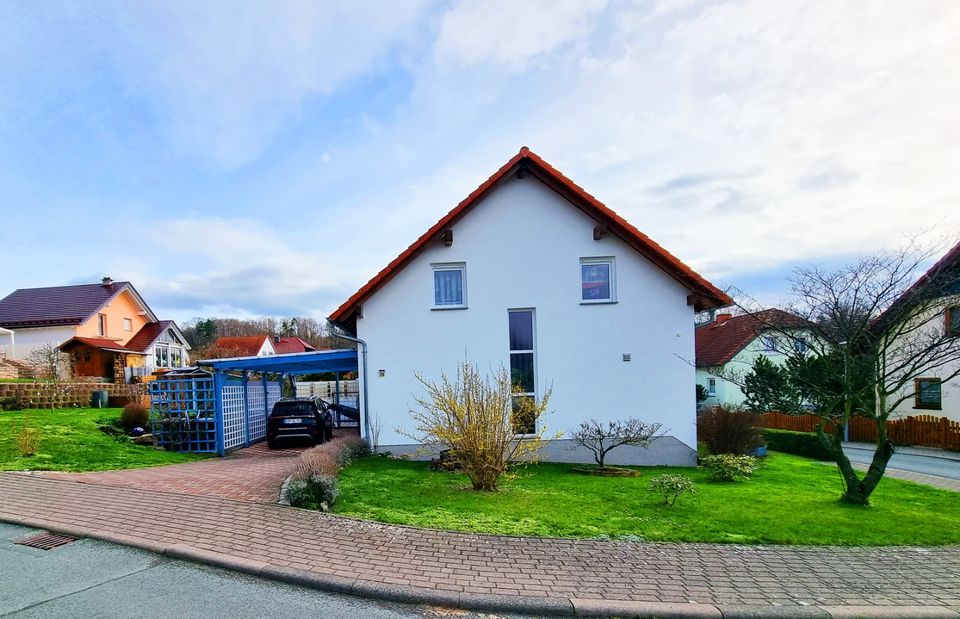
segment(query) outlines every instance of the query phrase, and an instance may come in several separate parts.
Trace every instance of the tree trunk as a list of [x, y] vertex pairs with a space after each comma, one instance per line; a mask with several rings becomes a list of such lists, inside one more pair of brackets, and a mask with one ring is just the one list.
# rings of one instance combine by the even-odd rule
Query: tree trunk
[[847, 501], [847, 496], [851, 488], [859, 487], [861, 481], [856, 471], [843, 451], [842, 445], [844, 436], [845, 424], [841, 422], [836, 422], [833, 431], [829, 436], [824, 432], [823, 427], [824, 421], [817, 425], [817, 432], [822, 442], [832, 455], [838, 467], [841, 476], [843, 480], [844, 490], [843, 498]]
[[877, 446], [869, 468], [864, 477], [855, 484], [848, 484], [843, 499], [846, 502], [863, 505], [868, 505], [870, 496], [884, 476], [886, 467], [895, 450], [891, 442], [887, 439], [885, 418], [879, 418], [875, 420], [877, 427]]

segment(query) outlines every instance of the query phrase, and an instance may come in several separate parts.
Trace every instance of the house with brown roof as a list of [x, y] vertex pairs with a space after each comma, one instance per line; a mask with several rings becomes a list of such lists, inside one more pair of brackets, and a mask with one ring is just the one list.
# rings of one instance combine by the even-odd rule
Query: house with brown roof
[[205, 356], [209, 358], [241, 357], [254, 356], [272, 356], [278, 354], [273, 342], [273, 337], [266, 335], [253, 335], [251, 336], [229, 336], [219, 337], [209, 349], [205, 352]]
[[647, 449], [624, 447], [611, 454], [614, 463], [694, 465], [696, 461], [695, 370], [687, 360], [694, 357], [694, 313], [732, 304], [727, 295], [529, 149], [524, 148], [331, 314], [330, 320], [367, 344], [359, 346], [365, 370], [361, 375], [364, 410], [376, 415], [382, 448], [397, 453], [415, 453], [420, 447], [407, 437], [414, 430], [409, 411], [424, 390], [416, 375], [432, 379], [456, 374], [458, 364], [467, 358], [484, 372], [501, 367], [509, 371], [520, 392], [514, 397], [541, 399], [550, 390], [549, 414], [535, 422], [516, 420], [520, 436], [545, 429], [562, 432], [560, 438], [548, 441], [547, 454], [552, 461], [593, 461], [569, 439], [569, 430], [591, 417], [603, 421], [636, 417], [661, 424], [669, 432]]
[[[706, 390], [708, 396], [703, 405], [726, 405], [737, 406], [744, 402], [745, 396], [739, 384], [741, 378], [750, 372], [757, 357], [762, 355], [775, 364], [782, 365], [788, 357], [783, 347], [790, 346], [801, 352], [808, 344], [802, 332], [803, 322], [799, 317], [778, 309], [767, 309], [751, 314], [735, 315], [728, 313], [717, 313], [712, 321], [697, 326], [695, 331], [696, 353], [696, 382]], [[790, 333], [791, 337], [785, 337], [785, 333]]]
[[135, 377], [146, 375], [156, 371], [188, 364], [189, 345], [174, 321], [160, 321], [131, 283], [104, 278], [100, 283], [39, 288], [19, 289], [0, 300], [0, 327], [13, 332], [11, 349], [5, 352], [11, 359], [28, 360], [34, 351], [46, 345], [57, 346], [70, 356], [73, 375], [79, 377], [96, 377], [119, 382], [128, 382]]

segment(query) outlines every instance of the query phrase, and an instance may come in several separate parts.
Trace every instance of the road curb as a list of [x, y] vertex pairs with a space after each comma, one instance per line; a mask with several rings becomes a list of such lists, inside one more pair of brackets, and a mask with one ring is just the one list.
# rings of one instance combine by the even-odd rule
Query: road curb
[[389, 602], [459, 608], [480, 611], [517, 613], [547, 616], [603, 617], [677, 619], [749, 619], [763, 617], [791, 619], [808, 619], [818, 617], [830, 619], [890, 619], [895, 617], [907, 619], [960, 619], [960, 611], [943, 606], [823, 606], [751, 606], [653, 602], [620, 600], [468, 593], [408, 585], [398, 585], [353, 579], [279, 566], [182, 544], [164, 544], [140, 538], [97, 529], [64, 525], [42, 519], [0, 516], [0, 522], [83, 538], [89, 538], [144, 550], [173, 559], [183, 560], [303, 587]]

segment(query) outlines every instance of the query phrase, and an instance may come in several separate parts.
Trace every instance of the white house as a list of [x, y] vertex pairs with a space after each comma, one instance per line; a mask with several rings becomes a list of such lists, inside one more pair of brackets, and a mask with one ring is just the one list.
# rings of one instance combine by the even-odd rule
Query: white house
[[785, 347], [792, 346], [797, 352], [802, 352], [807, 341], [802, 334], [792, 338], [784, 337], [781, 328], [803, 323], [799, 317], [776, 309], [769, 309], [752, 314], [734, 315], [727, 313], [718, 313], [713, 321], [696, 326], [696, 382], [706, 390], [708, 398], [702, 403], [707, 406], [720, 405], [738, 406], [744, 402], [745, 396], [738, 382], [751, 371], [757, 357], [762, 355], [776, 365], [783, 365], [788, 357]]
[[[331, 315], [330, 320], [367, 343], [366, 407], [381, 424], [380, 445], [396, 453], [412, 451], [417, 447], [397, 429], [410, 429], [409, 409], [423, 389], [414, 374], [436, 379], [443, 372], [452, 373], [465, 358], [484, 368], [503, 366], [536, 398], [552, 387], [551, 413], [538, 422], [565, 432], [587, 418], [616, 419], [633, 416], [662, 424], [669, 434], [647, 450], [620, 448], [611, 454], [613, 463], [694, 465], [696, 452], [694, 368], [686, 361], [694, 356], [694, 313], [732, 303], [729, 297], [525, 147], [518, 154], [437, 223]], [[549, 444], [548, 458], [563, 461], [587, 461], [589, 457], [564, 439]]]
[[[960, 377], [957, 377], [960, 352], [956, 347], [960, 345], [960, 242], [922, 276], [900, 300], [909, 303], [908, 296], [924, 286], [932, 285], [944, 294], [928, 307], [926, 314], [917, 318], [915, 330], [909, 336], [911, 341], [933, 342], [940, 339], [943, 352], [936, 357], [946, 361], [923, 370], [920, 374], [914, 376], [905, 391], [901, 395], [908, 397], [892, 410], [891, 418], [921, 415], [931, 415], [960, 421]], [[891, 368], [899, 362], [896, 344], [890, 355]]]

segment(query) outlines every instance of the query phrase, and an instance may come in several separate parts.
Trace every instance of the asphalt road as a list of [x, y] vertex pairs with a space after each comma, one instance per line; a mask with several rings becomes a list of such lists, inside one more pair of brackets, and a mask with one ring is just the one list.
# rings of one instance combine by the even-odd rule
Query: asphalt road
[[0, 616], [22, 618], [57, 617], [147, 618], [278, 617], [329, 617], [385, 619], [494, 617], [455, 610], [391, 604], [293, 586], [182, 561], [173, 560], [148, 552], [89, 539], [83, 539], [46, 551], [13, 544], [17, 540], [37, 531], [0, 523]]
[[[894, 454], [888, 464], [888, 469], [895, 469], [937, 476], [960, 481], [960, 458], [960, 454], [952, 454], [950, 458], [934, 457], [935, 450], [928, 451], [904, 449]], [[844, 452], [851, 461], [869, 465], [872, 459], [874, 451], [872, 446], [864, 444], [844, 444]]]

